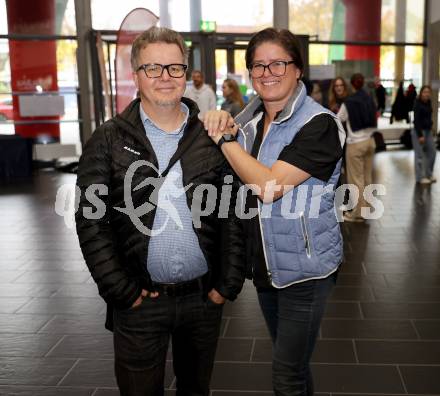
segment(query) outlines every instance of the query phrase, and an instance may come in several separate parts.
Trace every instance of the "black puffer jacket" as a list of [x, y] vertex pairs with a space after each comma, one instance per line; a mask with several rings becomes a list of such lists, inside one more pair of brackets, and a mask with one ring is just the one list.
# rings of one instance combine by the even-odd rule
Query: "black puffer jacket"
[[[130, 307], [140, 294], [142, 289], [151, 290], [151, 279], [145, 265], [148, 252], [149, 236], [138, 229], [128, 215], [115, 209], [127, 207], [124, 195], [124, 178], [130, 165], [137, 160], [149, 161], [158, 169], [157, 158], [147, 137], [139, 113], [140, 99], [135, 99], [122, 114], [106, 122], [98, 128], [87, 143], [80, 161], [77, 182], [81, 192], [76, 219], [77, 231], [84, 258], [101, 295], [108, 305], [106, 328], [112, 328], [111, 315], [113, 306], [123, 309]], [[182, 138], [170, 164], [180, 160], [182, 169], [184, 186], [193, 185], [185, 192], [190, 209], [195, 188], [202, 184], [211, 184], [217, 189], [216, 202], [207, 202], [208, 193], [203, 195], [202, 208], [211, 204], [215, 209], [211, 214], [201, 217], [201, 227], [195, 229], [201, 249], [207, 261], [209, 269], [204, 284], [206, 293], [213, 287], [226, 298], [234, 300], [241, 289], [245, 274], [244, 249], [241, 224], [235, 213], [235, 202], [238, 183], [234, 176], [229, 214], [219, 219], [217, 214], [225, 176], [232, 172], [218, 147], [209, 138], [197, 116], [198, 110], [194, 102], [184, 97], [183, 101], [190, 109], [189, 119]], [[151, 166], [140, 166], [133, 174], [129, 192], [135, 209], [147, 204], [155, 187], [150, 184], [134, 189], [147, 178], [159, 176]], [[105, 217], [99, 219], [86, 219], [84, 209], [96, 212], [98, 205], [92, 205], [86, 197], [85, 190], [92, 184], [107, 185], [108, 193], [96, 194], [106, 205]], [[142, 226], [152, 229], [156, 208], [139, 217]]]

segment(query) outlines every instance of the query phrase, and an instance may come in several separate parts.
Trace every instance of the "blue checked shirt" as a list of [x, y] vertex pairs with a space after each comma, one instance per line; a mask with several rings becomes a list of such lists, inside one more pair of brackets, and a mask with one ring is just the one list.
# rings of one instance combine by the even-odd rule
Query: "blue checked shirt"
[[[182, 169], [179, 161], [172, 167], [159, 191], [158, 203], [148, 249], [147, 268], [154, 282], [174, 283], [191, 280], [201, 276], [208, 271], [207, 263], [199, 244], [197, 236], [193, 228], [191, 212], [188, 207], [182, 179]], [[172, 132], [166, 132], [157, 127], [148, 117], [140, 105], [140, 115], [148, 138], [157, 156], [160, 174], [164, 171], [176, 150], [188, 120], [189, 110], [187, 106], [182, 103], [182, 109], [186, 114], [185, 120], [177, 130]]]

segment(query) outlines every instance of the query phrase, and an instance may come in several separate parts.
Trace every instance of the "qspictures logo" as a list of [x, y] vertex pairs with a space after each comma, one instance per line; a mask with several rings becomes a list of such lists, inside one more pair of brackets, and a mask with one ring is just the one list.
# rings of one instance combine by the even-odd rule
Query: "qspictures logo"
[[[137, 229], [145, 235], [152, 236], [161, 234], [171, 222], [179, 229], [183, 229], [182, 214], [176, 209], [176, 202], [184, 196], [185, 202], [187, 190], [193, 187], [192, 183], [183, 187], [180, 174], [171, 170], [166, 176], [148, 177], [139, 184], [133, 187], [133, 176], [139, 168], [145, 166], [151, 168], [160, 176], [160, 173], [153, 163], [143, 160], [139, 160], [132, 163], [128, 169], [124, 178], [124, 207], [109, 207], [101, 197], [109, 196], [108, 187], [104, 184], [90, 184], [83, 193], [77, 185], [65, 184], [58, 189], [55, 204], [55, 212], [64, 218], [67, 228], [73, 228], [75, 223], [75, 213], [82, 209], [82, 217], [91, 220], [102, 220], [109, 209], [116, 210], [126, 215]], [[261, 196], [261, 189], [257, 186], [240, 185], [233, 209], [231, 208], [232, 184], [233, 180], [232, 176], [226, 175], [219, 194], [217, 187], [211, 184], [203, 184], [196, 186], [192, 192], [192, 202], [189, 209], [193, 227], [197, 228], [201, 227], [201, 218], [212, 214], [217, 209], [218, 218], [227, 218], [233, 210], [238, 218], [245, 220], [250, 219], [258, 215], [262, 218], [270, 218], [274, 212], [274, 206], [278, 206], [275, 211], [284, 219], [297, 219], [304, 216], [311, 219], [320, 217], [322, 201], [328, 193], [333, 203], [333, 209], [338, 222], [343, 222], [343, 212], [353, 209], [359, 204], [360, 192], [355, 185], [344, 184], [335, 189], [333, 185], [305, 184], [298, 186], [283, 186], [289, 191], [279, 199], [273, 202], [274, 193], [282, 188], [273, 180], [266, 184], [263, 200], [259, 202], [258, 208], [246, 209], [244, 202], [248, 194]], [[385, 210], [382, 201], [376, 197], [386, 195], [386, 187], [381, 184], [369, 184], [362, 193], [367, 206], [360, 209], [363, 218], [372, 220], [381, 218]], [[162, 218], [166, 218], [159, 227], [151, 229], [142, 222], [140, 218], [154, 210], [162, 211]], [[151, 195], [138, 207], [134, 206], [132, 193], [149, 185], [153, 187]], [[80, 205], [81, 193], [84, 199], [91, 206]], [[349, 201], [344, 203], [347, 189], [349, 193]]]

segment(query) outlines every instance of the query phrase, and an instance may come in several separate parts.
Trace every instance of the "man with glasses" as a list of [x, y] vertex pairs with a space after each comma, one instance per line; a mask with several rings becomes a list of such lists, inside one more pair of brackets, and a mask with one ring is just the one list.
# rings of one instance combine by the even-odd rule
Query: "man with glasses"
[[[153, 27], [137, 37], [133, 44], [131, 59], [134, 82], [140, 95], [119, 115], [100, 126], [85, 147], [80, 163], [77, 183], [82, 193], [76, 219], [79, 240], [88, 267], [108, 308], [106, 326], [114, 335], [115, 371], [118, 385], [122, 396], [163, 396], [167, 350], [171, 338], [177, 395], [207, 396], [221, 321], [222, 307], [226, 299], [233, 300], [240, 291], [244, 280], [243, 240], [240, 223], [235, 215], [235, 199], [238, 185], [220, 151], [204, 131], [195, 102], [182, 97], [185, 89], [185, 72], [187, 68], [187, 51], [182, 37], [170, 29]], [[100, 218], [94, 215], [89, 192], [97, 192], [105, 205], [105, 216]], [[230, 193], [230, 205], [220, 213], [220, 199], [226, 190]]]

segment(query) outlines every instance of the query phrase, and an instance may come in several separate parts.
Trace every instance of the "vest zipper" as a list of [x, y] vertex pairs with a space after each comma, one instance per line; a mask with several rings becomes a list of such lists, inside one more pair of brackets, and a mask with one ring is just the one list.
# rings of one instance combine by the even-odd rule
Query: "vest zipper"
[[[260, 228], [261, 237], [263, 249], [264, 256], [265, 260], [266, 270], [269, 281], [272, 286], [275, 286], [272, 281], [272, 273], [269, 268], [266, 250], [265, 246], [265, 242], [263, 228], [260, 215], [261, 209], [261, 203], [259, 199], [257, 199], [259, 212], [258, 210], [258, 217]], [[257, 160], [259, 160], [261, 149], [270, 131], [272, 123], [271, 122], [266, 133], [262, 140], [257, 156]]]
[[305, 248], [306, 252], [308, 258], [311, 258], [311, 251], [310, 242], [307, 230], [305, 218], [303, 211], [300, 214], [301, 227], [305, 244]]

